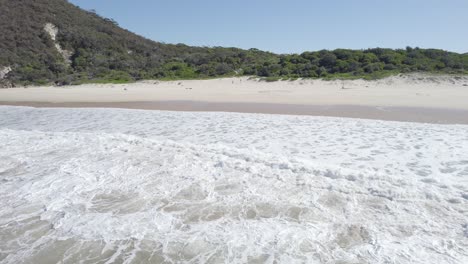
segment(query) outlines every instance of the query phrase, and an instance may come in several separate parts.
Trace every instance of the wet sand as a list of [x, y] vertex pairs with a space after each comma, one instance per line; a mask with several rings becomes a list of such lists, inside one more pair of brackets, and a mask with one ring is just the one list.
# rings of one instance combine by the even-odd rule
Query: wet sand
[[21, 106], [55, 108], [118, 108], [152, 110], [185, 111], [214, 112], [229, 112], [250, 113], [321, 116], [357, 118], [394, 121], [428, 123], [445, 124], [468, 124], [468, 110], [458, 109], [427, 108], [417, 107], [387, 107], [344, 105], [311, 105], [289, 104], [259, 103], [206, 102], [192, 101], [162, 101], [146, 102], [74, 102], [60, 103], [38, 102], [0, 102], [0, 105]]

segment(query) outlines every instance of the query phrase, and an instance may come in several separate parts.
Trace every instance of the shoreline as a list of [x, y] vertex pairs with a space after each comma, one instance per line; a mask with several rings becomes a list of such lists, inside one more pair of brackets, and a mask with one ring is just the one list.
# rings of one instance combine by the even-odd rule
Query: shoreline
[[459, 124], [468, 125], [468, 110], [461, 109], [439, 108], [409, 107], [380, 106], [338, 105], [315, 105], [293, 104], [263, 103], [223, 102], [183, 101], [152, 101], [130, 102], [19, 102], [0, 102], [0, 106], [20, 106], [40, 108], [111, 108], [168, 111], [201, 112], [223, 112], [246, 113], [287, 115], [301, 115], [352, 118], [391, 121], [424, 123], [443, 124]]
[[457, 78], [449, 76], [414, 75], [403, 75], [373, 81], [357, 80], [344, 81], [304, 80], [267, 82], [246, 78], [230, 78], [203, 80], [165, 81], [145, 81], [129, 84], [87, 84], [76, 86], [52, 87], [54, 86], [0, 89], [0, 105], [8, 105], [42, 107], [67, 107], [118, 108], [177, 111], [229, 112], [298, 115], [326, 116], [444, 124], [468, 124], [468, 78]]

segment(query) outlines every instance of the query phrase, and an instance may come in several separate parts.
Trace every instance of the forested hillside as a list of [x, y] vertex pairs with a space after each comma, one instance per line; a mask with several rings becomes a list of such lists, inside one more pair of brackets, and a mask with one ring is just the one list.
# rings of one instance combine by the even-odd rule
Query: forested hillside
[[63, 0], [0, 0], [0, 69], [4, 74], [0, 74], [0, 82], [4, 85], [39, 84], [54, 83], [58, 85], [88, 82], [125, 82], [143, 79], [188, 79], [243, 75], [250, 75], [274, 78], [296, 78], [300, 77], [313, 78], [377, 78], [392, 74], [420, 71], [429, 72], [465, 74], [468, 70], [468, 54], [460, 54], [434, 49], [407, 48], [399, 50], [383, 49], [379, 48], [366, 50], [344, 50], [308, 52], [300, 54], [279, 55], [254, 49], [247, 50], [217, 47], [192, 47], [181, 44], [166, 44], [146, 39], [121, 28], [114, 20], [103, 18], [91, 11], [85, 11]]

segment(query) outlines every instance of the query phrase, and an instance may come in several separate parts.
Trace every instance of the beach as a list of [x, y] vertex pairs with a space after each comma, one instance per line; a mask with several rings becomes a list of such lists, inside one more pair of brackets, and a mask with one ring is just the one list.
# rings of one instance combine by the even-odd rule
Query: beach
[[327, 116], [437, 123], [456, 124], [468, 124], [468, 77], [417, 75], [408, 75], [396, 76], [374, 81], [356, 80], [336, 80], [332, 81], [316, 80], [301, 80], [268, 82], [249, 77], [205, 80], [161, 81], [145, 81], [129, 84], [87, 84], [76, 86], [52, 87], [24, 87], [5, 89], [0, 89], [0, 104], [7, 105], [46, 107], [100, 107], [179, 111], [210, 111]]
[[0, 223], [3, 243], [0, 247], [0, 262], [73, 263], [81, 261], [119, 263], [461, 263], [468, 258], [466, 210], [468, 202], [468, 87], [464, 86], [468, 78], [411, 76], [389, 78], [376, 81], [338, 81], [304, 80], [268, 82], [246, 78], [181, 81], [145, 81], [129, 84], [92, 84], [62, 87], [25, 87], [0, 90]]
[[241, 78], [183, 81], [145, 81], [129, 84], [91, 84], [61, 87], [23, 87], [0, 90], [0, 238], [5, 242], [0, 245], [0, 263], [78, 263], [383, 263], [465, 263], [468, 256], [467, 222], [468, 188], [468, 90], [466, 77], [412, 75], [395, 77], [374, 81], [339, 81], [305, 80], [268, 82], [257, 79]]
[[56, 0], [0, 1], [0, 200], [0, 264], [299, 264], [468, 264], [468, 52], [467, 17], [468, 1], [221, 1], [112, 1]]

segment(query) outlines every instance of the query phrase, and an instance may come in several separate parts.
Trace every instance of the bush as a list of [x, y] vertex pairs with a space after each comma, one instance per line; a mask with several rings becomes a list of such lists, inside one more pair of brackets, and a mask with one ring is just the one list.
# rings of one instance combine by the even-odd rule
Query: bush
[[190, 79], [195, 78], [198, 76], [194, 69], [185, 63], [179, 62], [172, 62], [163, 66], [163, 71], [162, 69], [161, 75], [163, 78], [176, 79]]
[[384, 64], [382, 63], [372, 63], [367, 65], [362, 69], [367, 73], [372, 73], [382, 71], [384, 67]]
[[215, 68], [215, 71], [216, 75], [220, 75], [222, 76], [233, 72], [233, 70], [231, 66], [225, 63], [220, 63], [222, 64], [218, 64]]
[[135, 80], [130, 76], [130, 74], [129, 73], [122, 71], [117, 71], [113, 70], [108, 73], [100, 79], [96, 80], [97, 82], [102, 83], [127, 83]]

